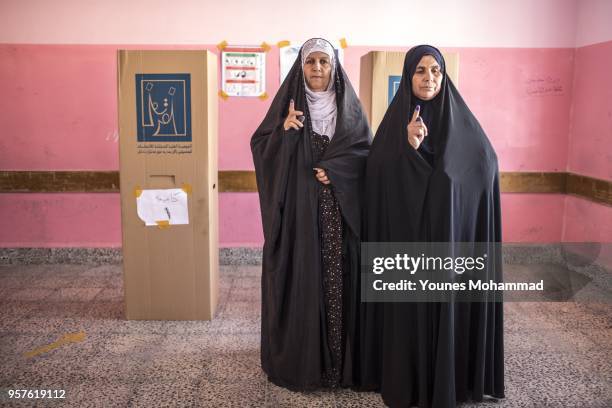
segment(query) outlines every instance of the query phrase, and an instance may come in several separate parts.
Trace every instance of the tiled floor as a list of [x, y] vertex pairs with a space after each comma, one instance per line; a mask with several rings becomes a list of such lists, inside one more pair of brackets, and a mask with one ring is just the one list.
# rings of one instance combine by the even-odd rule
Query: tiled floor
[[[147, 407], [177, 406], [212, 407], [383, 407], [379, 395], [341, 390], [333, 392], [295, 393], [269, 384], [259, 365], [260, 292], [259, 288], [260, 268], [256, 266], [222, 266], [220, 303], [217, 317], [212, 322], [124, 321], [121, 266], [39, 265], [39, 266], [0, 266], [0, 382], [2, 406]], [[505, 308], [505, 327], [507, 400], [468, 405], [498, 407], [612, 407], [612, 304], [585, 302], [581, 303], [506, 303]], [[8, 400], [7, 389], [66, 389], [66, 400]], [[84, 341], [66, 344], [32, 358], [25, 358], [24, 353], [54, 342], [63, 335], [82, 331], [87, 335]]]

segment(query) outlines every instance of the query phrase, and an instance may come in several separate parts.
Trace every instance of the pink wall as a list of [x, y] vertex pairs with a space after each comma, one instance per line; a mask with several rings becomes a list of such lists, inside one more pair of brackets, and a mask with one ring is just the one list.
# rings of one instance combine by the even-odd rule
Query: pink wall
[[[568, 159], [568, 171], [606, 180], [612, 180], [612, 79], [609, 74], [612, 70], [612, 41], [583, 47], [576, 49], [573, 89], [573, 105], [570, 129]], [[564, 228], [562, 237], [564, 241], [595, 241], [612, 243], [612, 207], [597, 204], [575, 197], [567, 197], [564, 218]], [[608, 250], [606, 264], [612, 265], [612, 250]]]
[[567, 196], [565, 200], [564, 225], [562, 237], [562, 242], [593, 242], [600, 243], [599, 251], [596, 262], [607, 267], [612, 270], [612, 207], [591, 202], [578, 197]]
[[[572, 97], [572, 85], [574, 49], [500, 48], [441, 48], [445, 51], [459, 53], [459, 91], [479, 120], [494, 145], [499, 158], [501, 171], [566, 171], [568, 130]], [[345, 53], [345, 68], [354, 86], [358, 91], [359, 79], [359, 58], [371, 50], [398, 51], [407, 51], [409, 47], [349, 47]]]
[[0, 100], [0, 110], [3, 114], [4, 135], [0, 140], [0, 167], [5, 170], [24, 170], [67, 169], [112, 170], [118, 168], [117, 125], [116, 69], [114, 48], [93, 46], [17, 46], [2, 45], [0, 49], [0, 85], [3, 90], [3, 96]]
[[[4, 131], [13, 137], [0, 139], [0, 168], [7, 170], [118, 170], [116, 83], [116, 46], [58, 46], [0, 45], [0, 85], [4, 91], [4, 97], [0, 99], [0, 109], [5, 112]], [[460, 52], [460, 89], [496, 147], [503, 171], [564, 171], [567, 159], [567, 139], [571, 99], [573, 49], [447, 49]], [[253, 169], [249, 145], [251, 135], [263, 117], [279, 85], [278, 49], [274, 46], [267, 56], [268, 66], [267, 79], [269, 99], [264, 101], [254, 98], [232, 98], [220, 100], [219, 135], [219, 169], [224, 170]], [[372, 49], [367, 47], [350, 47], [345, 50], [345, 67], [358, 93], [360, 57]]]
[[[0, 45], [0, 86], [4, 93], [0, 106], [4, 114], [4, 136], [0, 141], [0, 170], [118, 170], [118, 159], [116, 104], [116, 48], [199, 48], [195, 46], [156, 47], [152, 46], [78, 45]], [[480, 120], [496, 148], [502, 171], [565, 171], [567, 167], [569, 124], [572, 95], [574, 49], [448, 48], [460, 53], [460, 89], [467, 102]], [[4, 217], [0, 229], [0, 246], [117, 246], [121, 244], [118, 194], [1, 194], [0, 199], [1, 214], [18, 214], [18, 217]], [[278, 87], [278, 49], [274, 46], [268, 54], [267, 91], [271, 97], [264, 101], [254, 98], [233, 98], [219, 101], [219, 170], [253, 170], [249, 146], [250, 136], [263, 117]], [[564, 197], [551, 195], [504, 194], [503, 201], [505, 240], [531, 242], [559, 241], [562, 237]], [[220, 197], [220, 238], [222, 246], [259, 246], [263, 241], [256, 193], [222, 193]], [[392, 49], [387, 47], [356, 47], [345, 49], [345, 67], [354, 86], [359, 87], [359, 57], [372, 49]], [[82, 219], [73, 213], [77, 207], [91, 210]], [[36, 207], [41, 209], [35, 218], [27, 214]], [[82, 228], [88, 222], [99, 227]], [[74, 220], [58, 224], [53, 220]], [[217, 51], [213, 45], [205, 47]]]
[[[0, 194], [0, 241], [0, 247], [121, 247], [121, 217], [120, 198], [118, 193], [29, 194]], [[258, 201], [252, 198], [257, 194], [247, 193], [223, 193], [219, 197], [220, 229], [220, 241], [223, 246], [262, 246], [263, 240]]]
[[504, 242], [548, 243], [560, 241], [563, 227], [562, 221], [564, 210], [565, 196], [556, 194], [502, 194], [502, 234]]
[[220, 245], [227, 247], [245, 246], [248, 247], [257, 247], [262, 246], [264, 242], [259, 203], [257, 193], [224, 193], [219, 196], [220, 229], [219, 232]]
[[574, 98], [570, 136], [568, 162], [568, 169], [573, 172], [602, 179], [612, 180], [612, 79], [609, 75], [612, 71], [612, 40], [604, 43], [584, 47], [576, 49], [574, 84]]
[[[205, 46], [145, 47], [130, 46], [0, 45], [0, 86], [5, 90], [0, 102], [0, 111], [5, 112], [3, 116], [5, 134], [13, 136], [0, 139], [0, 170], [119, 170], [118, 155], [116, 49], [182, 49], [205, 48], [218, 53], [214, 45]], [[231, 98], [226, 101], [219, 99], [219, 170], [253, 169], [249, 145], [251, 135], [267, 111], [271, 98], [263, 101], [256, 98]], [[279, 78], [278, 53], [278, 48], [273, 47], [267, 55], [268, 66], [267, 79], [269, 86], [268, 92], [272, 97], [278, 88]]]
[[565, 209], [564, 214], [565, 222], [563, 228], [563, 241], [570, 242], [584, 242], [588, 241], [612, 243], [612, 212], [612, 207], [598, 204], [578, 197], [570, 196], [565, 197]]
[[0, 194], [0, 241], [2, 247], [121, 247], [121, 214], [119, 194], [115, 193], [86, 194], [82, 193], [48, 194], [28, 193], [24, 194]]

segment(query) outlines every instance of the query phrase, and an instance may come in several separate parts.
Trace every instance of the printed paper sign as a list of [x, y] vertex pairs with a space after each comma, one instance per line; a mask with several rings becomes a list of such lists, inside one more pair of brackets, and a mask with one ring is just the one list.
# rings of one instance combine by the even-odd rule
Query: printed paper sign
[[300, 50], [301, 46], [289, 45], [280, 49], [280, 83], [282, 83], [288, 74], [296, 59]]
[[229, 96], [240, 96], [257, 97], [262, 95], [265, 91], [265, 69], [266, 55], [265, 50], [260, 47], [246, 47], [225, 47], [222, 53], [222, 83], [223, 91]]
[[158, 189], [156, 190], [143, 190], [137, 200], [137, 212], [140, 219], [144, 221], [146, 226], [189, 224], [188, 209], [188, 195], [183, 189]]

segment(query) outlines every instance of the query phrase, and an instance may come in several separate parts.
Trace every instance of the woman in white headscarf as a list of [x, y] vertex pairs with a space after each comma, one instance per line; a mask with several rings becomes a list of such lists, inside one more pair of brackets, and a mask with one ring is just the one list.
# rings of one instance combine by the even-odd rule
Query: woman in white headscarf
[[316, 38], [307, 41], [302, 47], [296, 61], [277, 93], [265, 118], [251, 139], [251, 145], [257, 178], [265, 240], [263, 254], [262, 281], [262, 331], [261, 354], [262, 366], [271, 381], [278, 385], [297, 390], [354, 385], [355, 372], [356, 309], [358, 304], [358, 251], [360, 239], [360, 208], [364, 166], [371, 141], [371, 133], [360, 103], [329, 42]]

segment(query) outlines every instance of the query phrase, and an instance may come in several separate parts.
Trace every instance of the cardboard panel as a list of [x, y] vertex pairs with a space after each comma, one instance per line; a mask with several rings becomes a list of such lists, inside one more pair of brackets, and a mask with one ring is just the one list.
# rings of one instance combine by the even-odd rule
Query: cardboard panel
[[[217, 304], [218, 280], [218, 236], [217, 121], [218, 113], [216, 56], [207, 51], [184, 50], [180, 51], [119, 51], [118, 64], [121, 205], [126, 312], [128, 319], [197, 320], [212, 318]], [[168, 219], [156, 221], [159, 225], [147, 226], [137, 213], [137, 199], [144, 189], [183, 189], [187, 194], [189, 224], [174, 225], [169, 212]]]

